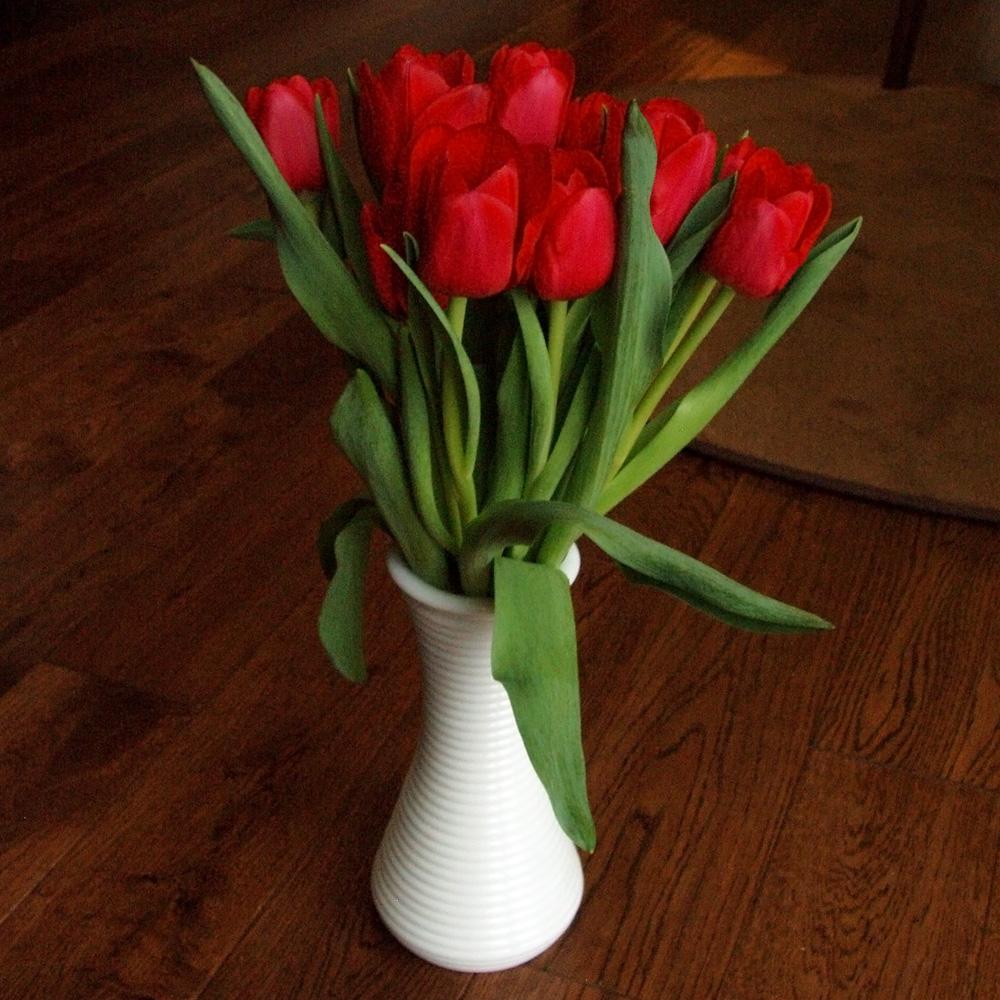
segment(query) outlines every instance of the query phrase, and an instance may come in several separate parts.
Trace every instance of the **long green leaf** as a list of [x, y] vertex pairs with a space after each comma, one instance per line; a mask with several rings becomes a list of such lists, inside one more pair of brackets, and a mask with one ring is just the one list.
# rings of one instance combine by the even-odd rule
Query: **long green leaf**
[[530, 393], [531, 416], [527, 478], [530, 483], [541, 471], [547, 459], [552, 440], [555, 416], [555, 405], [549, 359], [545, 336], [531, 299], [523, 292], [516, 290], [511, 293], [520, 328], [524, 347]]
[[488, 587], [490, 567], [507, 545], [530, 544], [546, 528], [553, 524], [564, 524], [589, 537], [625, 570], [631, 579], [663, 590], [704, 612], [731, 625], [752, 631], [775, 632], [798, 632], [829, 628], [830, 624], [815, 615], [758, 593], [685, 554], [647, 538], [617, 522], [569, 503], [553, 501], [511, 501], [493, 506], [468, 527], [461, 555], [463, 581], [485, 592]]
[[330, 579], [318, 619], [318, 633], [323, 646], [336, 669], [349, 680], [362, 683], [367, 677], [363, 647], [363, 614], [364, 580], [372, 530], [377, 516], [375, 507], [369, 499], [350, 500], [324, 522], [320, 532], [319, 544], [321, 557]]
[[667, 248], [667, 252], [675, 282], [685, 273], [726, 216], [737, 176], [733, 175], [712, 186], [692, 208], [681, 224]]
[[318, 137], [328, 188], [336, 217], [338, 229], [343, 243], [347, 259], [358, 282], [370, 302], [378, 302], [360, 227], [361, 201], [331, 137], [322, 108], [321, 98], [317, 95], [315, 103], [315, 113]]
[[525, 405], [528, 395], [527, 365], [522, 340], [514, 339], [498, 390], [498, 418], [497, 441], [488, 503], [517, 498], [522, 494], [525, 482], [530, 415], [530, 408]]
[[320, 331], [332, 342], [371, 370], [389, 391], [394, 391], [396, 382], [395, 351], [393, 332], [385, 316], [365, 298], [351, 274], [280, 173], [257, 130], [236, 98], [212, 71], [195, 62], [194, 66], [206, 96], [219, 121], [262, 185], [277, 216], [275, 234], [280, 263], [288, 286]]
[[403, 438], [404, 450], [417, 509], [428, 532], [440, 546], [449, 551], [456, 551], [456, 546], [444, 524], [441, 512], [443, 508], [437, 489], [441, 477], [436, 474], [432, 447], [433, 433], [429, 410], [410, 332], [406, 327], [400, 331], [400, 424]]
[[564, 339], [560, 387], [560, 396], [564, 395], [567, 384], [567, 380], [571, 378], [577, 359], [585, 341], [584, 335], [591, 317], [593, 306], [593, 296], [587, 296], [574, 301], [568, 309]]
[[622, 469], [601, 496], [598, 507], [602, 512], [610, 509], [645, 482], [697, 436], [722, 408], [806, 307], [856, 239], [862, 221], [858, 218], [836, 230], [819, 243], [779, 297], [772, 303], [758, 329], [732, 352], [712, 373], [691, 389], [673, 406], [667, 419], [662, 420], [658, 430]]
[[492, 651], [492, 676], [504, 685], [529, 759], [549, 796], [556, 817], [567, 835], [582, 849], [593, 852], [596, 842], [596, 833], [587, 798], [585, 763], [582, 745], [575, 623], [568, 581], [559, 569], [501, 557], [496, 564], [495, 624]]
[[234, 238], [247, 241], [274, 242], [275, 238], [275, 229], [273, 221], [267, 217], [251, 221], [229, 230], [228, 235]]
[[541, 473], [532, 483], [527, 495], [529, 499], [551, 499], [570, 465], [580, 443], [593, 406], [600, 370], [600, 353], [592, 350], [576, 384], [564, 419], [548, 459]]
[[[593, 414], [579, 452], [567, 490], [568, 499], [584, 507], [593, 506], [609, 474], [616, 449], [631, 420], [636, 404], [662, 362], [662, 332], [668, 315], [672, 292], [672, 278], [668, 258], [651, 224], [649, 203], [656, 167], [656, 145], [650, 128], [635, 100], [630, 106], [623, 138], [621, 202], [616, 263], [611, 282], [597, 296], [591, 322], [602, 355], [601, 384]], [[571, 526], [562, 525], [550, 534], [542, 548], [542, 560], [557, 566], [574, 537]]]
[[412, 570], [428, 583], [441, 589], [447, 589], [449, 584], [446, 556], [424, 527], [413, 502], [399, 444], [388, 413], [370, 377], [362, 370], [358, 370], [341, 395], [331, 417], [331, 426], [337, 442], [365, 481], [384, 521]]
[[457, 364], [463, 386], [465, 409], [464, 461], [466, 475], [471, 476], [474, 469], [480, 431], [481, 408], [478, 383], [472, 362], [444, 312], [430, 291], [411, 267], [391, 246], [383, 245], [382, 249], [390, 256], [416, 291], [433, 319], [432, 328], [438, 339], [451, 354]]

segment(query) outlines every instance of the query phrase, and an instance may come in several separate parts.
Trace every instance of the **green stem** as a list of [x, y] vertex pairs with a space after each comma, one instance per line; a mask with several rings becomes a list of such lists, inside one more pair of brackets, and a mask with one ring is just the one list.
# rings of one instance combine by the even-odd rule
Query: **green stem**
[[[453, 356], [451, 352], [445, 355], [443, 370], [442, 395], [442, 417], [446, 451], [450, 468], [455, 501], [463, 523], [467, 523], [474, 519], [477, 513], [477, 502], [471, 470], [466, 468], [460, 399], [462, 391], [461, 374]], [[461, 341], [463, 332], [467, 305], [467, 299], [463, 297], [452, 297], [448, 309], [448, 318], [457, 339]]]
[[550, 302], [548, 340], [548, 346], [553, 392], [553, 414], [556, 408], [555, 404], [558, 399], [565, 342], [568, 310], [568, 302], [564, 300], [554, 300]]
[[730, 304], [736, 292], [730, 287], [723, 287], [705, 312], [699, 315], [711, 293], [719, 283], [713, 278], [705, 274], [701, 285], [687, 313], [682, 321], [663, 365], [637, 406], [633, 419], [614, 456], [609, 479], [613, 478], [626, 462], [645, 426], [681, 370], [704, 339], [713, 328]]

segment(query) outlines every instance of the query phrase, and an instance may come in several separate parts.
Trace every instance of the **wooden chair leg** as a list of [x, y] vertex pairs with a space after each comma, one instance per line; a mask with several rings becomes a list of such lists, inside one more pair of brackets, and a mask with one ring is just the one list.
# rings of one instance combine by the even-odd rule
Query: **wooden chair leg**
[[910, 71], [917, 41], [926, 7], [926, 0], [900, 0], [890, 45], [890, 49], [883, 78], [883, 87], [889, 89], [903, 89], [908, 85]]

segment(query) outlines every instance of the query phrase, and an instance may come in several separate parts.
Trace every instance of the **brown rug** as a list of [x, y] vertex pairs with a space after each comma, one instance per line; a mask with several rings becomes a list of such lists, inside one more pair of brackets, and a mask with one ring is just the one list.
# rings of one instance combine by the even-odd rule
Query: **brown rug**
[[[760, 143], [777, 146], [790, 160], [808, 160], [834, 189], [834, 225], [862, 213], [866, 222], [857, 243], [809, 308], [697, 442], [696, 447], [748, 465], [820, 485], [931, 510], [1000, 521], [1000, 96], [990, 89], [917, 87], [901, 92], [882, 91], [873, 81], [855, 78], [785, 77], [723, 80], [671, 85], [666, 91], [699, 107], [722, 141], [735, 140], [748, 126]], [[727, 316], [684, 373], [684, 384], [691, 384], [732, 348], [745, 328]]]

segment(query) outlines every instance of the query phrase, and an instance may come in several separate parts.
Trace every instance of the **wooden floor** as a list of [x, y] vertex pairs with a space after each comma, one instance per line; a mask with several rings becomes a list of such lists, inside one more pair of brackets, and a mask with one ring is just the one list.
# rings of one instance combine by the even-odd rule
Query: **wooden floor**
[[[0, 421], [0, 1000], [102, 998], [429, 998], [433, 1000], [678, 1000], [842, 997], [994, 1000], [1000, 993], [1000, 537], [995, 527], [905, 511], [797, 486], [686, 455], [620, 511], [624, 520], [757, 586], [835, 619], [838, 630], [818, 638], [756, 637], [730, 631], [661, 596], [631, 589], [592, 548], [576, 588], [590, 781], [599, 833], [580, 916], [560, 944], [520, 971], [477, 977], [443, 972], [410, 957], [381, 928], [367, 894], [368, 867], [416, 738], [419, 692], [412, 633], [381, 565], [371, 580], [371, 683], [356, 689], [330, 675], [313, 632], [323, 584], [312, 546], [316, 525], [357, 483], [328, 440], [327, 415], [345, 372], [287, 295], [268, 251], [225, 240], [225, 229], [261, 213], [256, 187], [205, 108], [185, 58], [195, 54], [238, 88], [296, 70], [335, 73], [366, 56], [379, 61], [407, 39], [428, 47], [466, 46], [482, 60], [503, 39], [542, 38], [577, 54], [580, 85], [628, 91], [675, 78], [793, 72], [879, 73], [895, 5], [889, 0], [717, 4], [631, 0], [613, 4], [528, 0], [460, 6], [437, 0], [117, 3], [66, 0], [14, 25], [15, 41], [0, 49], [0, 201], [3, 304]], [[915, 72], [949, 75], [958, 34], [935, 30], [936, 5]]]

